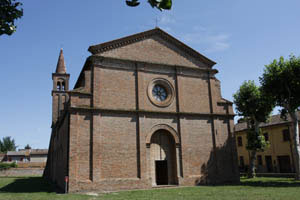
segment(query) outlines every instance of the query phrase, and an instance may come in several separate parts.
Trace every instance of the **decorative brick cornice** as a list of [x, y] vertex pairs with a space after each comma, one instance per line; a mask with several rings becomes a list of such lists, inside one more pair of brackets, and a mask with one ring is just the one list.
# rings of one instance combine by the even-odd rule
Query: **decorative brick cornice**
[[94, 112], [119, 113], [129, 113], [148, 114], [154, 114], [167, 115], [182, 116], [186, 116], [213, 117], [224, 117], [232, 119], [234, 118], [235, 114], [214, 113], [202, 113], [182, 112], [173, 112], [157, 111], [145, 110], [139, 109], [141, 110], [129, 109], [110, 109], [94, 107], [84, 106], [79, 106], [77, 107], [69, 107], [70, 112], [71, 111], [78, 112], [76, 111]]
[[[168, 67], [176, 68], [177, 70], [177, 74], [180, 75], [186, 75], [181, 71], [186, 70], [191, 70], [205, 72], [211, 72], [209, 73], [214, 74], [218, 73], [218, 71], [217, 69], [205, 68], [191, 68], [186, 66], [176, 65], [164, 64], [151, 62], [147, 62], [135, 60], [131, 60], [118, 58], [102, 56], [90, 56], [89, 59], [93, 64], [99, 65], [98, 62], [103, 62], [104, 60], [113, 61], [118, 61], [134, 63], [143, 64], [151, 64], [155, 66], [157, 66], [156, 65], [161, 67], [162, 65]], [[149, 72], [149, 70], [138, 68], [136, 69], [139, 71], [144, 71]], [[119, 69], [118, 67], [114, 67], [114, 68]], [[132, 70], [134, 70], [133, 67]], [[162, 73], [164, 72], [159, 72]], [[104, 67], [103, 65], [102, 67]], [[101, 67], [101, 64], [100, 65]]]

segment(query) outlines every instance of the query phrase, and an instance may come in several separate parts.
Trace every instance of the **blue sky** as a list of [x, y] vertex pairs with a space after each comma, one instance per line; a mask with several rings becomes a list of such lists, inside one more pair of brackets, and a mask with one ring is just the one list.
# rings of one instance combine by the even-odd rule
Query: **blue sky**
[[86, 58], [91, 54], [87, 50], [89, 46], [154, 28], [156, 19], [158, 20], [158, 26], [207, 57], [217, 62], [215, 68], [219, 70], [217, 77], [221, 82], [222, 96], [232, 101], [232, 95], [245, 80], [255, 80], [258, 84], [258, 77], [262, 74], [264, 65], [269, 64], [272, 60], [281, 56], [288, 57], [292, 52], [295, 56], [300, 56], [300, 0], [281, 1], [277, 0], [226, 0], [184, 0], [173, 0], [173, 10], [161, 12], [150, 7], [145, 0], [141, 0], [141, 6], [136, 8], [127, 7], [123, 0], [61, 0], [43, 1], [19, 0], [23, 3], [24, 15], [17, 23], [17, 32], [11, 36], [0, 36], [0, 61], [1, 73], [0, 84], [1, 94], [0, 137], [12, 136], [21, 149], [28, 143], [34, 148], [48, 148], [51, 129], [51, 95], [52, 85], [51, 74], [55, 69], [60, 48], [63, 48], [68, 73], [71, 74], [70, 84], [72, 89]]

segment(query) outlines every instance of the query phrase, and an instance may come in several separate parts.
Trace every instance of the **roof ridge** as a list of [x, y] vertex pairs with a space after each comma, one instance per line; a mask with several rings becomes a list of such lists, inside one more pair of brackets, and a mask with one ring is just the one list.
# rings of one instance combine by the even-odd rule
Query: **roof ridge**
[[[291, 121], [290, 116], [288, 115], [286, 120], [282, 119], [280, 116], [280, 114], [275, 114], [277, 115], [272, 115], [269, 120], [265, 123], [260, 123], [259, 127], [264, 127], [276, 125], [286, 123], [290, 123]], [[240, 131], [245, 130], [247, 129], [246, 124], [246, 122], [240, 122], [242, 123], [237, 123], [234, 125], [235, 131]], [[297, 114], [299, 118], [299, 122], [300, 120], [300, 111], [297, 111]]]

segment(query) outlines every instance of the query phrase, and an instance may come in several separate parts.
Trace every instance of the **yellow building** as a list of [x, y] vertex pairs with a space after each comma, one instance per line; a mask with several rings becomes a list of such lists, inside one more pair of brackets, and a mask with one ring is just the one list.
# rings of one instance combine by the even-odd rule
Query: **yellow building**
[[[292, 140], [291, 125], [291, 121], [289, 117], [285, 120], [281, 119], [279, 115], [275, 115], [266, 123], [261, 123], [260, 127], [262, 130], [266, 140], [269, 141], [270, 145], [264, 152], [257, 152], [256, 167], [256, 173], [294, 173], [294, 160], [292, 150], [293, 143]], [[241, 173], [247, 170], [249, 166], [250, 155], [248, 150], [246, 149], [247, 143], [247, 133], [246, 135], [247, 126], [246, 122], [238, 123], [235, 125], [236, 143], [238, 155], [238, 161]], [[300, 120], [300, 112], [298, 112], [298, 117]]]

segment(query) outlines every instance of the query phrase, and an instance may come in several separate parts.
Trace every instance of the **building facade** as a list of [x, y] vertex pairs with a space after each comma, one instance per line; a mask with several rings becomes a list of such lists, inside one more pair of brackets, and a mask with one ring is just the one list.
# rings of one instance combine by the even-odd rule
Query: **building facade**
[[41, 163], [46, 163], [47, 159], [48, 149], [20, 149], [17, 151], [8, 151], [5, 155], [3, 159], [3, 161], [10, 162], [22, 162]]
[[188, 186], [200, 184], [231, 182], [239, 182], [239, 177], [235, 144], [232, 103], [221, 97], [220, 82], [215, 76], [218, 71], [212, 67], [215, 63], [158, 28], [90, 47], [91, 56], [87, 59], [73, 90], [69, 90], [69, 74], [67, 74], [61, 51], [56, 71], [52, 76], [53, 80], [53, 110], [52, 131], [50, 143], [48, 160], [44, 175], [61, 187], [65, 187], [65, 176], [68, 176], [68, 187], [70, 192], [83, 191], [111, 191], [125, 189], [144, 189], [164, 185], [183, 185]]
[[[293, 143], [293, 135], [291, 125], [292, 127], [291, 121], [289, 117], [285, 120], [281, 119], [279, 115], [275, 115], [270, 118], [269, 122], [265, 123], [261, 123], [260, 127], [262, 130], [265, 138], [269, 143], [269, 147], [265, 151], [261, 152], [257, 152], [256, 163], [256, 173], [294, 173]], [[241, 172], [247, 171], [249, 166], [250, 154], [246, 148], [247, 142], [247, 124], [244, 122], [235, 125], [236, 143], [238, 153], [238, 157], [239, 167]], [[298, 115], [300, 118], [300, 114], [298, 111]]]

